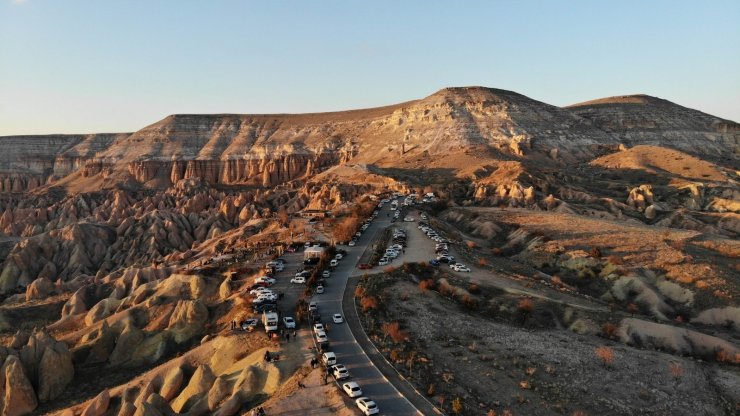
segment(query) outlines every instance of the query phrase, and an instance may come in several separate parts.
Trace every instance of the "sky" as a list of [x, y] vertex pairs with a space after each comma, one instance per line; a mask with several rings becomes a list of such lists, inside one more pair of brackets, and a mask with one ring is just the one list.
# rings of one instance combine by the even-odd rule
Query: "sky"
[[135, 131], [174, 113], [286, 113], [330, 111], [381, 106], [425, 97], [444, 87], [479, 85], [516, 91], [535, 99], [560, 106], [607, 96], [646, 93], [740, 123], [740, 1], [625, 0], [615, 1], [434, 1], [374, 1], [330, 0], [312, 1], [66, 0], [0, 0], [0, 135]]

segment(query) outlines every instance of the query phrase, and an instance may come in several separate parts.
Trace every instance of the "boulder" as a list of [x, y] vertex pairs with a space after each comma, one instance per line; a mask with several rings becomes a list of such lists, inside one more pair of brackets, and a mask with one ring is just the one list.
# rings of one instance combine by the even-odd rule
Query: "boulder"
[[211, 369], [207, 364], [201, 364], [196, 370], [185, 388], [172, 403], [173, 410], [179, 413], [183, 413], [183, 411], [187, 411], [189, 406], [193, 404], [198, 400], [198, 396], [202, 396], [210, 390], [216, 378]]
[[22, 364], [18, 357], [11, 355], [6, 358], [5, 362], [0, 370], [0, 375], [3, 381], [0, 393], [2, 393], [2, 405], [1, 414], [4, 416], [18, 416], [30, 413], [38, 406], [38, 401], [31, 383], [25, 375]]
[[100, 393], [92, 400], [88, 404], [83, 412], [81, 416], [103, 416], [108, 409], [110, 401], [110, 397], [109, 390], [105, 389]]
[[61, 342], [56, 342], [54, 346], [46, 348], [38, 367], [38, 397], [41, 402], [45, 402], [54, 399], [59, 396], [74, 377], [74, 367], [72, 361], [72, 355], [65, 343]]
[[110, 363], [116, 365], [129, 361], [137, 347], [141, 344], [144, 339], [144, 334], [145, 333], [129, 322], [121, 332], [116, 341], [115, 346], [109, 357]]
[[175, 398], [180, 391], [184, 380], [184, 372], [182, 367], [176, 367], [169, 371], [166, 376], [163, 382], [162, 386], [160, 390], [160, 394], [165, 400], [170, 401]]
[[54, 289], [54, 284], [49, 280], [45, 278], [38, 278], [31, 283], [26, 289], [26, 301], [46, 298]]

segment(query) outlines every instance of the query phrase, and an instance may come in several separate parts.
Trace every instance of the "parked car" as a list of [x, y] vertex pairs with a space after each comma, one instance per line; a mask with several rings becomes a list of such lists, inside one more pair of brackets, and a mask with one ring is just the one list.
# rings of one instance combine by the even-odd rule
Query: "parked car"
[[241, 325], [242, 330], [247, 331], [254, 331], [258, 325], [259, 324], [259, 320], [255, 318], [251, 318], [242, 322]]
[[330, 262], [330, 267], [334, 267], [338, 266], [338, 261], [336, 259], [332, 259]]
[[413, 222], [414, 220], [415, 219], [409, 216], [408, 216], [404, 218], [404, 221], [407, 222]]
[[308, 310], [310, 311], [314, 311], [318, 310], [318, 306], [316, 302], [313, 301], [309, 303]]
[[315, 325], [314, 323], [313, 329], [314, 333], [321, 331], [325, 331], [325, 329], [322, 323], [316, 323]]
[[350, 377], [350, 373], [349, 372], [344, 365], [340, 364], [337, 364], [330, 367], [331, 374], [333, 375], [336, 380], [340, 380], [345, 379]]
[[303, 284], [305, 284], [306, 280], [304, 276], [303, 278], [302, 276], [300, 277], [295, 277], [290, 280], [290, 283]]
[[322, 277], [325, 278], [329, 278], [331, 273], [329, 270], [324, 270], [322, 273]]
[[362, 263], [358, 265], [358, 268], [363, 270], [367, 269], [371, 269], [373, 267], [370, 264], [366, 263]]
[[384, 266], [389, 264], [389, 262], [387, 258], [385, 256], [378, 261], [378, 266]]
[[331, 366], [336, 364], [336, 356], [334, 352], [326, 352], [322, 354], [322, 361], [325, 366]]
[[342, 386], [343, 391], [351, 398], [358, 397], [362, 395], [362, 391], [359, 385], [355, 382], [347, 382], [349, 383], [344, 383]]
[[337, 260], [341, 260], [343, 257], [344, 256], [340, 253], [338, 253], [335, 255], [335, 259]]
[[318, 343], [324, 343], [328, 342], [328, 338], [327, 334], [323, 331], [319, 331], [315, 333], [316, 341]]
[[262, 313], [268, 311], [272, 311], [277, 309], [277, 305], [275, 303], [266, 301], [268, 303], [264, 303], [256, 305], [253, 302], [253, 311], [256, 313]]
[[290, 329], [295, 329], [296, 327], [296, 323], [294, 319], [294, 318], [287, 316], [285, 317], [283, 317], [283, 323], [285, 328]]
[[372, 400], [367, 397], [361, 397], [355, 400], [356, 407], [358, 407], [362, 414], [366, 416], [377, 415], [379, 411], [377, 404]]
[[338, 314], [334, 314], [332, 318], [334, 323], [337, 324], [344, 323], [342, 315], [337, 313]]
[[353, 240], [349, 242], [348, 245], [349, 246], [351, 247], [356, 245], [356, 242]]
[[469, 272], [472, 270], [466, 266], [458, 263], [453, 269], [458, 272]]
[[437, 259], [433, 259], [431, 260], [430, 260], [429, 264], [433, 266], [438, 266], [440, 265], [440, 261], [436, 260]]
[[261, 276], [254, 281], [257, 282], [264, 282], [270, 285], [274, 284], [276, 283], [276, 279], [265, 276]]
[[318, 285], [315, 292], [318, 294], [323, 294], [324, 292], [324, 287], [322, 285]]

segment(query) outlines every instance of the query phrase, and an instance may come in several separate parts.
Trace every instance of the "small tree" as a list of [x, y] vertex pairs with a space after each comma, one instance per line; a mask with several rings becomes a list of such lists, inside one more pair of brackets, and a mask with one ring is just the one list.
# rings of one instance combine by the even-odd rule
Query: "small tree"
[[669, 370], [671, 375], [677, 383], [681, 377], [682, 377], [684, 372], [683, 367], [679, 364], [675, 362], [669, 362]]
[[517, 308], [522, 315], [522, 325], [526, 322], [527, 317], [531, 314], [534, 309], [534, 302], [529, 298], [521, 298], [517, 304]]
[[462, 413], [463, 407], [463, 403], [461, 398], [457, 396], [452, 402], [452, 410], [455, 414], [459, 414]]
[[631, 303], [627, 305], [627, 311], [632, 315], [633, 315], [639, 311], [639, 307], [635, 303]]
[[434, 289], [434, 281], [431, 279], [424, 279], [426, 280], [421, 280], [419, 283], [419, 289], [420, 289], [422, 293], [424, 293], [428, 290], [430, 290]]
[[605, 337], [609, 338], [613, 338], [617, 330], [617, 326], [612, 323], [608, 322], [602, 325], [602, 333]]
[[611, 348], [604, 346], [595, 348], [595, 352], [596, 356], [600, 359], [605, 367], [610, 367], [614, 361], [614, 353]]
[[360, 304], [362, 308], [364, 313], [366, 313], [372, 309], [377, 309], [378, 305], [377, 299], [375, 297], [371, 296], [363, 296], [360, 301]]
[[390, 337], [396, 344], [404, 342], [408, 340], [408, 333], [400, 329], [400, 324], [397, 322], [393, 322], [389, 323], [384, 323], [381, 328], [386, 337]]

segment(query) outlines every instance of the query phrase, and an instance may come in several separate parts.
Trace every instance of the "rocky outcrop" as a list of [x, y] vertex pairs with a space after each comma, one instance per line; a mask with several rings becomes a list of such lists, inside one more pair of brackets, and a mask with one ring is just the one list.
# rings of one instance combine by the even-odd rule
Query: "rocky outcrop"
[[17, 356], [11, 355], [4, 360], [4, 364], [0, 368], [0, 413], [4, 416], [19, 416], [31, 413], [38, 405], [37, 397], [31, 384], [24, 372], [22, 363]]

